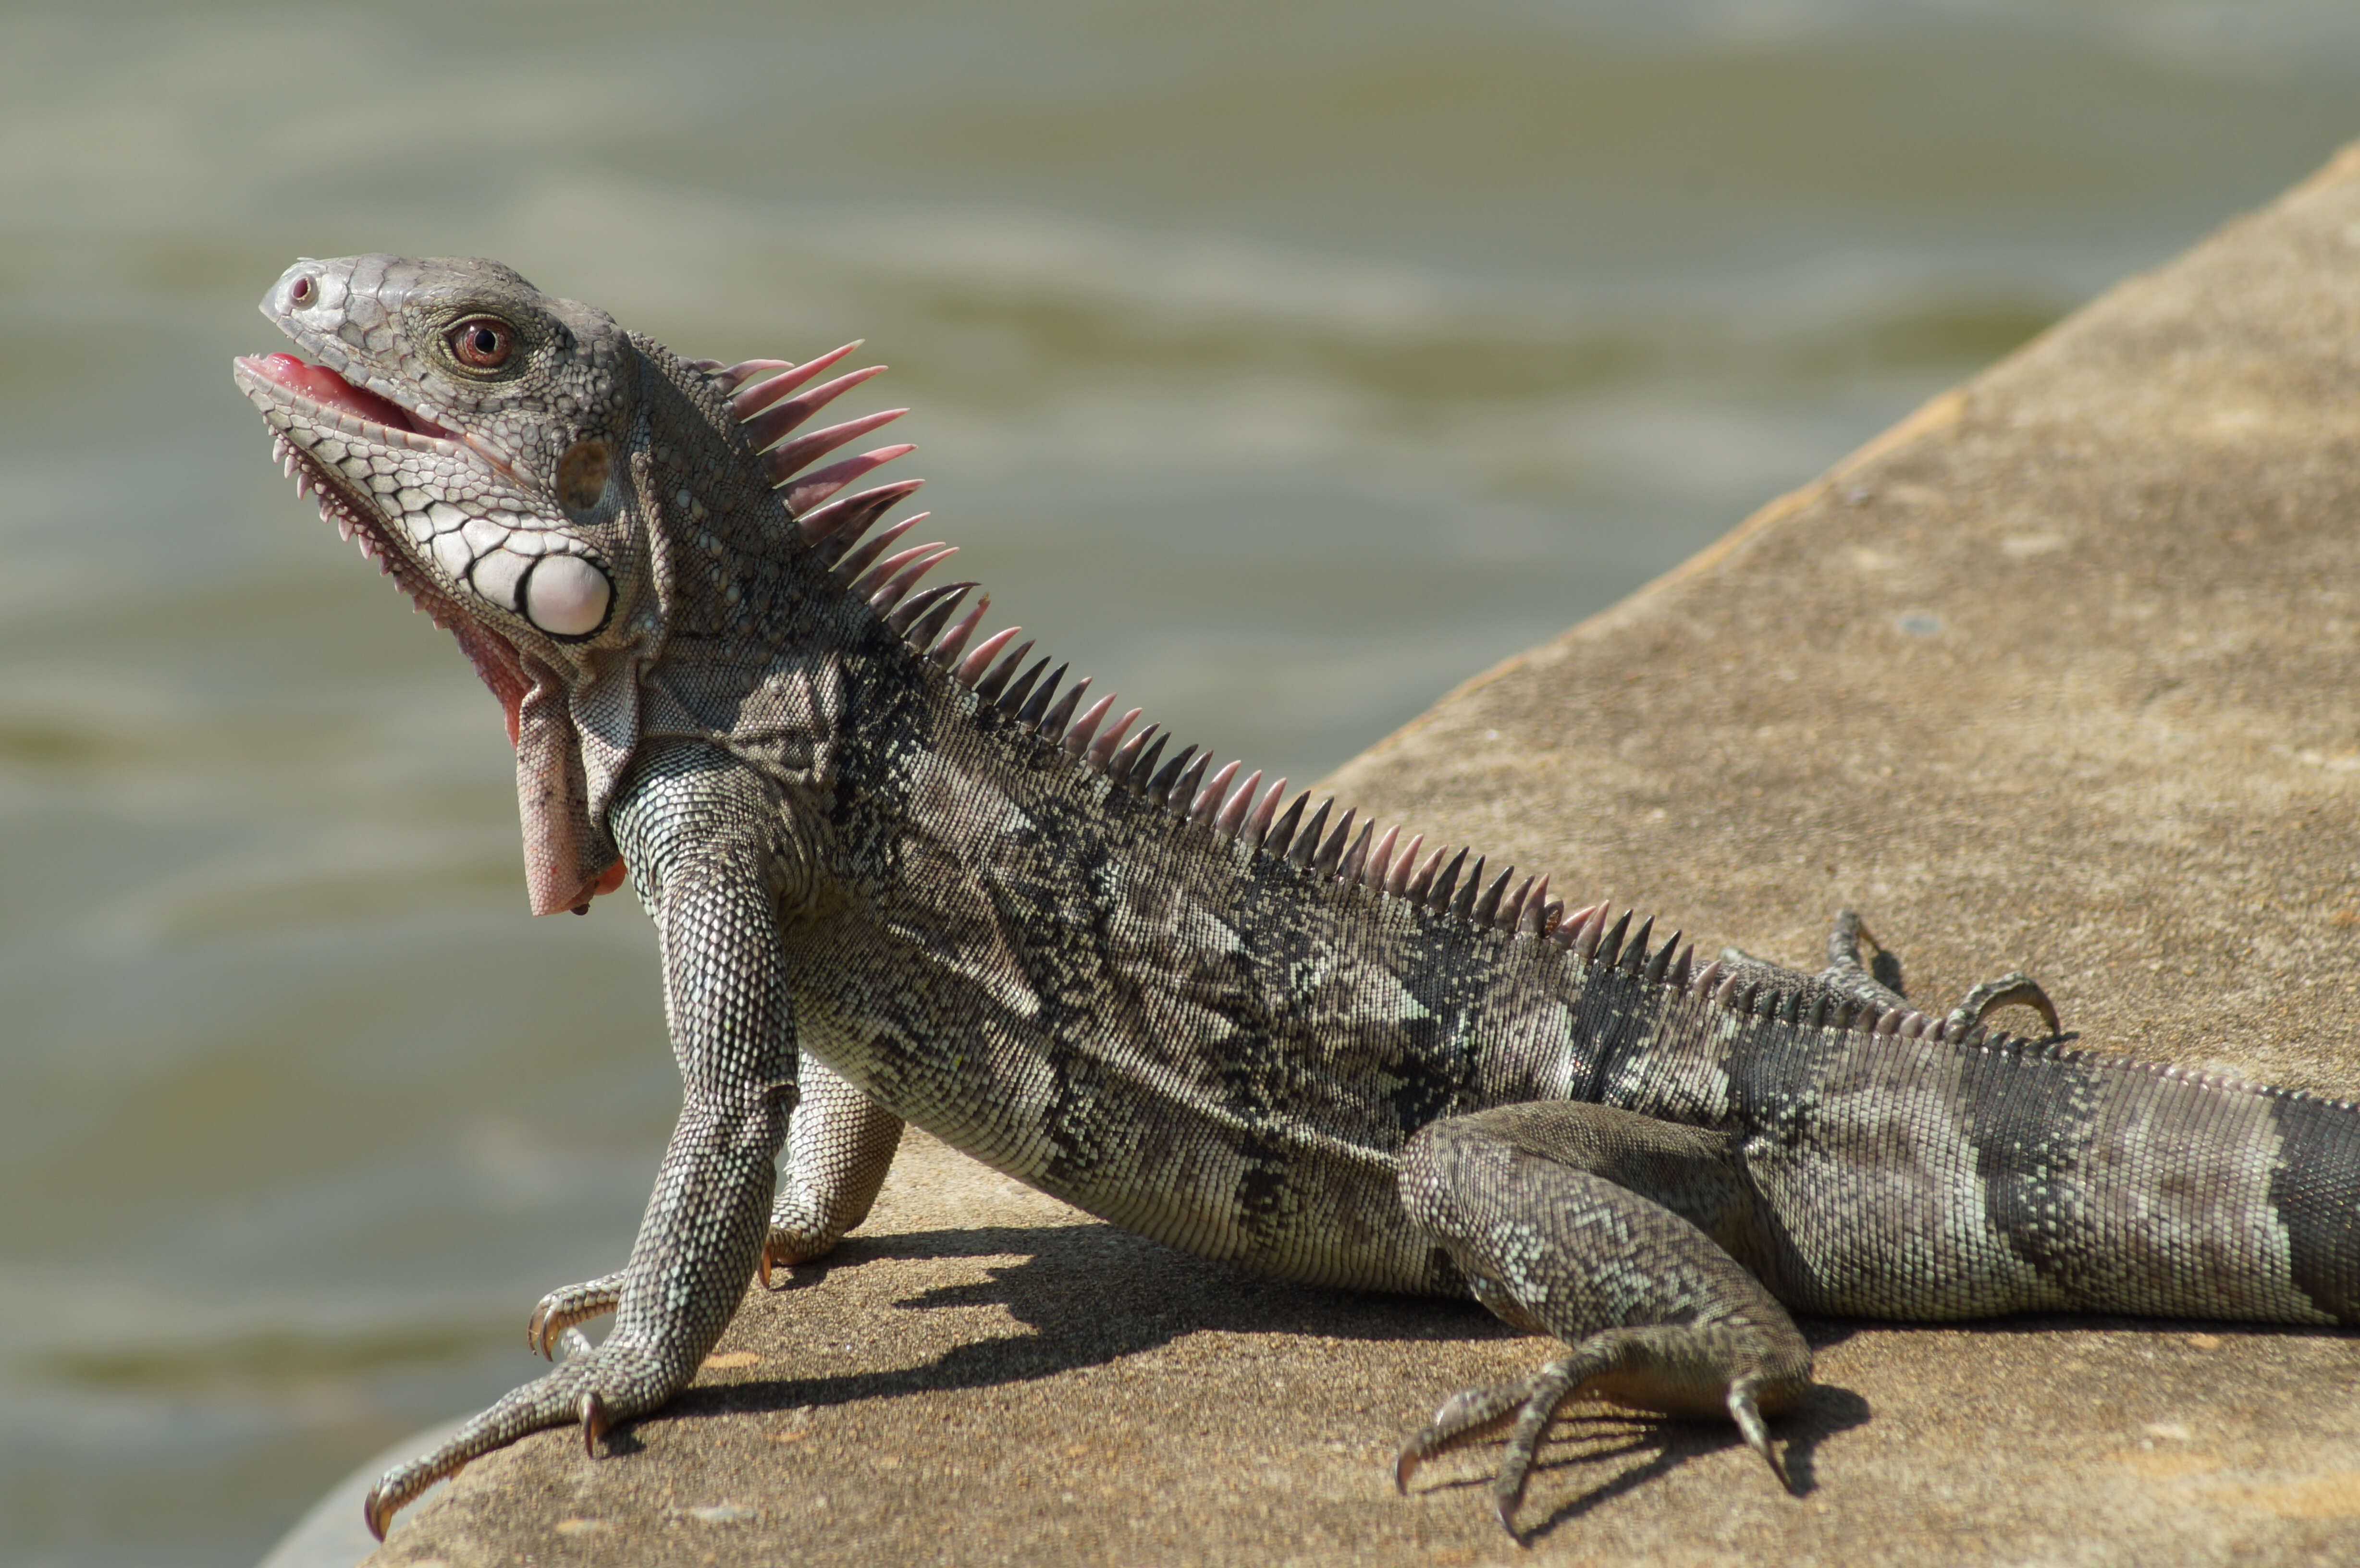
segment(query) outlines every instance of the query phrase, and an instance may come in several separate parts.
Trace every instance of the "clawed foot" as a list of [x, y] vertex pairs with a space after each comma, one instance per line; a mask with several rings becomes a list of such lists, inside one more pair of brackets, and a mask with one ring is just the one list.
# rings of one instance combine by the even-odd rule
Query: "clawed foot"
[[537, 1303], [528, 1322], [528, 1346], [545, 1359], [554, 1359], [554, 1350], [560, 1343], [574, 1345], [584, 1342], [584, 1336], [569, 1334], [577, 1324], [613, 1312], [619, 1301], [624, 1275], [620, 1272], [551, 1291]]
[[[1909, 1007], [1903, 991], [1903, 972], [1898, 957], [1875, 940], [1856, 910], [1839, 909], [1827, 942], [1827, 964], [1816, 977], [1837, 991], [1883, 1007]], [[1945, 1018], [1946, 1024], [1959, 1036], [1981, 1025], [1994, 1013], [2011, 1005], [2030, 1007], [2044, 1023], [2047, 1040], [2062, 1036], [2060, 1014], [2038, 981], [2018, 970], [1972, 986]], [[1721, 954], [1723, 963], [1762, 964], [1765, 962], [1733, 947], [1725, 947]], [[1861, 952], [1864, 942], [1871, 953], [1865, 963]]]
[[[1447, 1450], [1480, 1439], [1514, 1420], [1492, 1486], [1495, 1518], [1518, 1545], [1529, 1545], [1515, 1523], [1540, 1443], [1561, 1406], [1610, 1367], [1611, 1356], [1586, 1349], [1572, 1356], [1552, 1359], [1532, 1377], [1463, 1390], [1444, 1402], [1431, 1421], [1405, 1439], [1394, 1465], [1396, 1490], [1404, 1492], [1420, 1464]], [[1747, 1443], [1768, 1465], [1783, 1488], [1791, 1490], [1786, 1468], [1771, 1444], [1760, 1400], [1770, 1381], [1751, 1374], [1732, 1381], [1725, 1394], [1725, 1406]], [[1779, 1381], [1780, 1407], [1792, 1399], [1792, 1377]]]
[[395, 1514], [437, 1481], [455, 1476], [467, 1463], [539, 1429], [574, 1422], [582, 1425], [586, 1451], [595, 1457], [604, 1436], [616, 1424], [657, 1407], [687, 1379], [654, 1353], [638, 1346], [617, 1345], [610, 1341], [503, 1398], [429, 1454], [387, 1472], [364, 1500], [365, 1519], [374, 1537], [382, 1541]]
[[[836, 1238], [830, 1236], [815, 1246], [803, 1234], [779, 1227], [774, 1222], [757, 1261], [757, 1278], [763, 1290], [785, 1289], [786, 1284], [773, 1284], [774, 1269], [792, 1273], [805, 1265], [817, 1263], [834, 1250]], [[814, 1269], [814, 1279], [825, 1269]]]

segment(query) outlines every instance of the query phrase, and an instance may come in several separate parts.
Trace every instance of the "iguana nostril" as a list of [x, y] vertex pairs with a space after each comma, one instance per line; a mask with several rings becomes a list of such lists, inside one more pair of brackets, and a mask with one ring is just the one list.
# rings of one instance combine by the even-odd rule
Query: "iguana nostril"
[[298, 276], [290, 284], [289, 289], [289, 299], [291, 304], [300, 306], [310, 303], [315, 290], [313, 280], [308, 276]]
[[534, 567], [525, 583], [523, 607], [528, 618], [542, 631], [560, 637], [585, 637], [596, 631], [605, 621], [612, 595], [612, 585], [600, 569], [577, 555], [558, 554], [543, 557]]

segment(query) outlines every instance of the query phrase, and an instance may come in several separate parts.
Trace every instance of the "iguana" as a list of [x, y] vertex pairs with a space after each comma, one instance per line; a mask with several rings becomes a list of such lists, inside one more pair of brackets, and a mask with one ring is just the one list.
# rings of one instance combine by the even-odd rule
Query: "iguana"
[[[299, 350], [235, 364], [299, 490], [457, 640], [502, 705], [515, 750], [531, 909], [580, 911], [628, 877], [657, 925], [669, 1030], [686, 1096], [628, 1264], [541, 1301], [528, 1339], [569, 1357], [377, 1483], [365, 1508], [373, 1532], [435, 1479], [536, 1428], [579, 1421], [589, 1447], [687, 1384], [759, 1273], [822, 1256], [869, 1212], [906, 1121], [1082, 1210], [1198, 1255], [1301, 1282], [1463, 1296], [1567, 1347], [1529, 1377], [1454, 1394], [1401, 1448], [1395, 1481], [1442, 1449], [1510, 1424], [1494, 1503], [1510, 1533], [1536, 1446], [1562, 1402], [1584, 1393], [1671, 1414], [1725, 1418], [1779, 1471], [1765, 1423], [1810, 1387], [1811, 1356], [1787, 1310], [1914, 1319], [2073, 1309], [2324, 1323], [2360, 1320], [2360, 1114], [2353, 1105], [2064, 1046], [2049, 1000], [2020, 975], [1979, 987], [1946, 1017], [1918, 1011], [1845, 914], [1817, 975], [1693, 948], [1521, 877], [1182, 747], [1002, 631], [977, 638], [988, 601], [921, 580], [952, 552], [881, 521], [918, 482], [851, 487], [906, 445], [812, 466], [901, 409], [795, 432], [873, 369], [825, 376], [856, 345], [796, 363], [690, 361], [489, 261], [363, 256], [295, 264], [261, 305]], [[2011, 1003], [2038, 1011], [2047, 1037], [2011, 1037], [1984, 1019]], [[574, 1325], [611, 1312], [613, 1330], [594, 1348]]]

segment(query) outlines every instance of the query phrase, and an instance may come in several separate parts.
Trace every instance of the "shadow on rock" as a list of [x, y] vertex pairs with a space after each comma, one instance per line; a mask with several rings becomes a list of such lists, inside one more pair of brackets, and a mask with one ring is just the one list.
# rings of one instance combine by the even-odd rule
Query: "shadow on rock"
[[[940, 1286], [890, 1303], [902, 1311], [1000, 1306], [1032, 1333], [962, 1343], [920, 1367], [809, 1377], [750, 1378], [692, 1387], [668, 1403], [663, 1417], [689, 1417], [837, 1405], [925, 1391], [981, 1388], [1034, 1380], [1134, 1356], [1189, 1334], [1208, 1330], [1254, 1334], [1306, 1334], [1360, 1341], [1505, 1339], [1522, 1336], [1471, 1302], [1299, 1286], [1207, 1262], [1106, 1225], [945, 1229], [845, 1241], [828, 1271], [891, 1260], [914, 1262], [1019, 1256], [1022, 1261], [991, 1268], [987, 1280]], [[792, 1312], [825, 1276], [806, 1269], [784, 1288], [749, 1294], [746, 1312]]]

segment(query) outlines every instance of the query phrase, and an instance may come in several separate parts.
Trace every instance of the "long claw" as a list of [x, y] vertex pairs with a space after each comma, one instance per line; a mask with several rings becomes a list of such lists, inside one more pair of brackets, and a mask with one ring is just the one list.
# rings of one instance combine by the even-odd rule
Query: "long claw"
[[579, 1413], [584, 1431], [585, 1454], [593, 1459], [598, 1457], [598, 1445], [608, 1429], [607, 1412], [599, 1395], [594, 1390], [583, 1395], [579, 1404]]
[[528, 1321], [528, 1346], [547, 1360], [553, 1360], [550, 1325], [553, 1300], [545, 1296], [534, 1308]]
[[2052, 1037], [2062, 1033], [2060, 1018], [2052, 1001], [2032, 976], [2019, 971], [1974, 985], [1948, 1017], [1950, 1025], [1971, 1029], [1982, 1023], [1992, 1012], [2011, 1005], [2028, 1006], [2040, 1017]]
[[367, 1493], [364, 1502], [365, 1520], [371, 1534], [379, 1543], [385, 1541], [396, 1508], [395, 1505], [381, 1497], [378, 1489], [373, 1486]]
[[1756, 1386], [1751, 1378], [1741, 1378], [1730, 1386], [1726, 1398], [1726, 1408], [1747, 1443], [1769, 1465], [1782, 1488], [1791, 1492], [1792, 1486], [1784, 1461], [1772, 1446], [1769, 1434], [1756, 1401]]
[[1423, 1460], [1414, 1444], [1405, 1444], [1396, 1456], [1393, 1477], [1397, 1493], [1406, 1495], [1409, 1483]]

